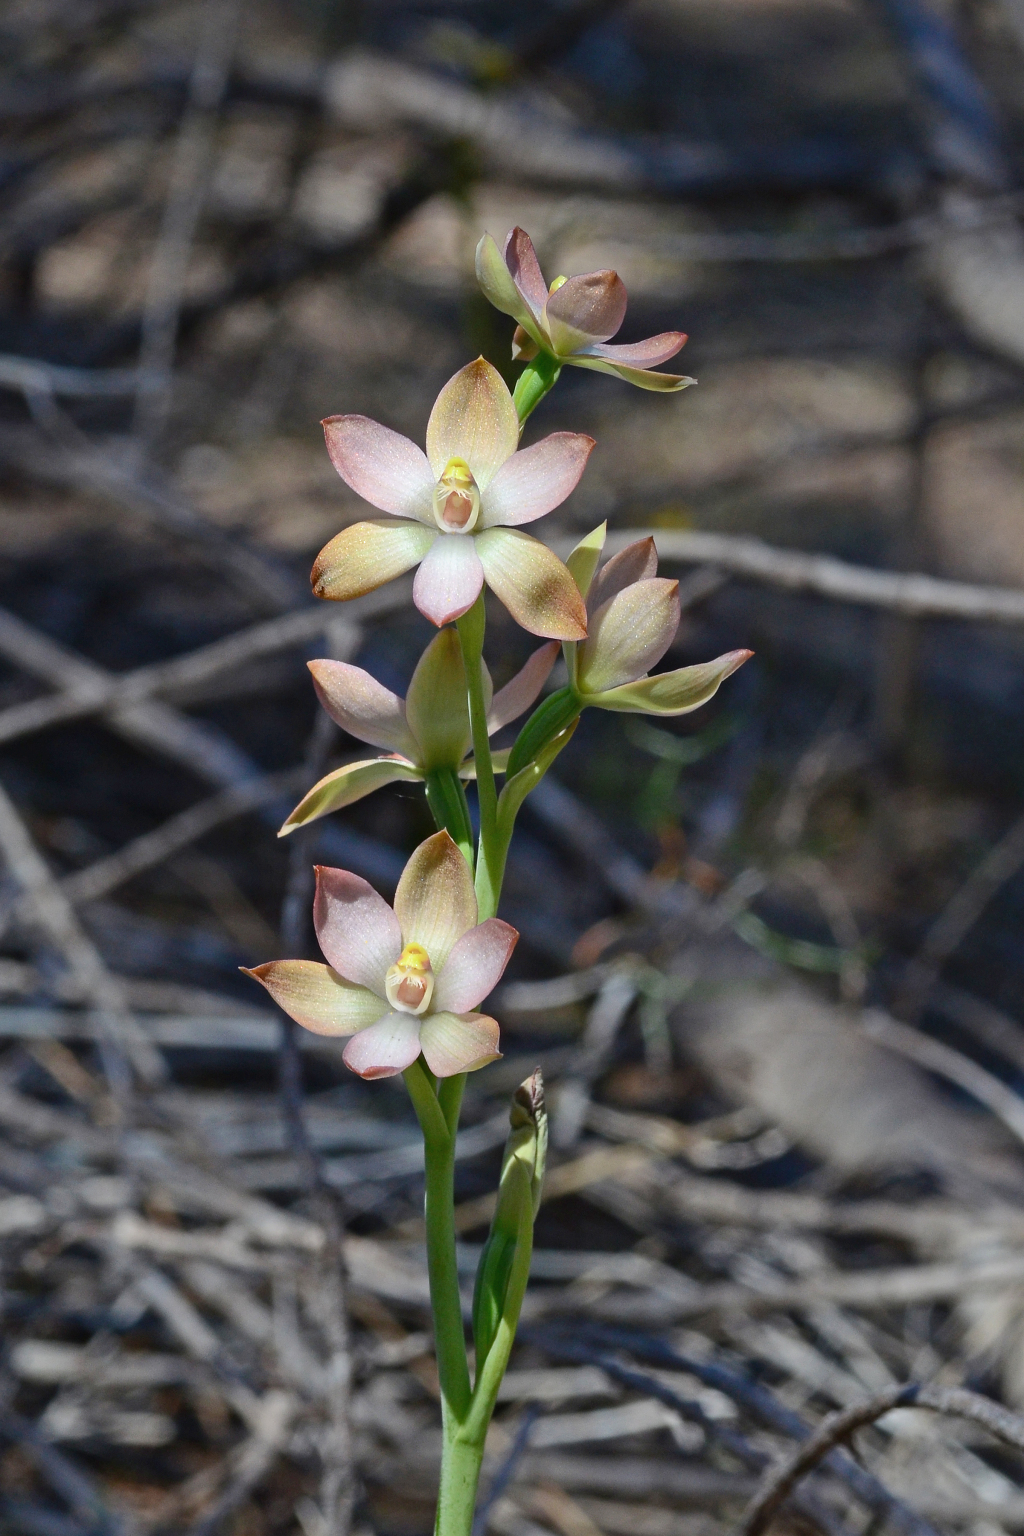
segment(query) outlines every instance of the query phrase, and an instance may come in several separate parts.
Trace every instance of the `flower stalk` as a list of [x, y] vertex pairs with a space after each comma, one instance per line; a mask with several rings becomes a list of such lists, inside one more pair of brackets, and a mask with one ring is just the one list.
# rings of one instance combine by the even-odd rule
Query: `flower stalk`
[[[653, 541], [638, 541], [601, 566], [605, 526], [583, 538], [566, 563], [522, 529], [565, 502], [584, 472], [594, 441], [584, 434], [558, 432], [522, 448], [523, 427], [569, 365], [604, 373], [643, 389], [672, 394], [693, 381], [657, 371], [687, 339], [674, 331], [635, 344], [609, 344], [625, 316], [626, 290], [614, 271], [544, 281], [530, 238], [516, 228], [500, 251], [488, 235], [477, 250], [478, 279], [489, 300], [516, 321], [512, 356], [524, 365], [513, 394], [484, 358], [467, 364], [443, 388], [426, 423], [425, 450], [386, 426], [352, 414], [324, 421], [328, 454], [343, 481], [383, 516], [350, 524], [324, 547], [312, 568], [313, 593], [326, 600], [348, 601], [415, 567], [414, 603], [437, 628], [401, 699], [359, 666], [326, 659], [309, 663], [319, 701], [342, 729], [380, 754], [336, 767], [308, 791], [281, 828], [281, 836], [393, 783], [421, 784], [438, 831], [412, 852], [390, 905], [362, 878], [346, 870], [318, 868], [313, 923], [325, 961], [275, 960], [249, 971], [293, 1020], [316, 1034], [346, 1039], [342, 1060], [364, 1080], [403, 1075], [424, 1139], [426, 1248], [442, 1413], [443, 1449], [434, 1536], [470, 1536], [487, 1431], [510, 1356], [528, 1279], [548, 1143], [543, 1084], [537, 1071], [515, 1093], [493, 1219], [477, 1272], [472, 1311], [475, 1364], [471, 1373], [456, 1255], [455, 1148], [466, 1076], [500, 1057], [498, 1021], [478, 1010], [502, 977], [519, 934], [497, 916], [507, 856], [520, 806], [572, 739], [584, 708], [673, 716], [700, 707], [751, 653], [736, 651], [694, 667], [652, 674], [672, 644], [679, 621], [678, 583], [659, 577]], [[522, 628], [544, 641], [496, 694], [485, 659], [485, 585]], [[532, 709], [511, 749], [492, 750], [491, 737]], [[541, 699], [561, 643], [566, 683]], [[466, 786], [474, 780], [480, 824], [476, 839]]]

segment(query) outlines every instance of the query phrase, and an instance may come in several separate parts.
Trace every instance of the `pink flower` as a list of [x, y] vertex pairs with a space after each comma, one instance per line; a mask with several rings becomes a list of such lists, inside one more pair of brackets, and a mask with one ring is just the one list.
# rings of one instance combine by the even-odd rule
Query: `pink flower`
[[585, 611], [573, 581], [555, 554], [519, 529], [556, 508], [577, 485], [595, 442], [583, 434], [558, 432], [517, 453], [520, 427], [512, 396], [496, 370], [482, 358], [460, 370], [441, 391], [428, 420], [425, 453], [403, 436], [361, 415], [330, 416], [323, 422], [331, 462], [348, 485], [391, 518], [359, 522], [342, 531], [319, 553], [312, 572], [313, 591], [320, 597], [342, 601], [364, 594], [417, 565], [413, 602], [438, 627], [469, 611], [486, 581], [522, 627], [545, 638], [572, 640], [585, 635]]
[[655, 372], [651, 369], [675, 356], [688, 339], [684, 333], [667, 332], [633, 344], [608, 345], [609, 340], [622, 326], [627, 304], [626, 288], [615, 271], [603, 270], [545, 283], [530, 236], [517, 226], [507, 236], [503, 255], [490, 235], [482, 237], [476, 252], [476, 273], [481, 290], [494, 306], [518, 321], [513, 343], [513, 357], [527, 362], [543, 351], [553, 356], [559, 364], [570, 364], [614, 375], [641, 388], [657, 391], [678, 391], [696, 381], [688, 377]]
[[497, 918], [477, 924], [477, 903], [469, 867], [446, 830], [424, 841], [411, 856], [398, 885], [393, 909], [362, 878], [343, 870], [318, 867], [314, 919], [318, 942], [329, 964], [299, 960], [273, 961], [248, 971], [298, 1024], [322, 1036], [352, 1036], [342, 1055], [349, 1068], [367, 1080], [398, 1075], [421, 1055], [437, 1078], [475, 1070], [500, 1057], [498, 1022], [474, 1011], [499, 981], [518, 938], [517, 930]]
[[[465, 672], [457, 634], [451, 627], [442, 629], [429, 645], [414, 672], [404, 701], [362, 669], [347, 663], [325, 659], [308, 663], [320, 702], [329, 714], [346, 732], [383, 750], [389, 755], [347, 764], [329, 773], [309, 790], [281, 828], [281, 836], [356, 801], [380, 787], [398, 781], [423, 781], [434, 768], [450, 768], [467, 778], [476, 774], [470, 753], [471, 735]], [[549, 641], [535, 650], [522, 669], [491, 699], [489, 674], [484, 663], [488, 733], [492, 735], [533, 705], [558, 655], [558, 643]], [[502, 772], [508, 752], [493, 753], [494, 770]]]

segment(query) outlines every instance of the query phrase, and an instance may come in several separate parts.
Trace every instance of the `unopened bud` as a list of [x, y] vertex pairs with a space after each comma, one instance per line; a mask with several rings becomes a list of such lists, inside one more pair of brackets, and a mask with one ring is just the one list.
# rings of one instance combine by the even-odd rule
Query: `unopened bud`
[[388, 970], [385, 977], [385, 990], [388, 1002], [399, 1011], [419, 1015], [424, 1013], [430, 1002], [434, 986], [434, 977], [428, 953], [423, 946], [415, 942], [411, 942], [406, 945], [398, 959]]
[[452, 457], [438, 480], [433, 495], [433, 512], [439, 527], [445, 532], [468, 533], [472, 531], [479, 517], [480, 503], [480, 491], [467, 463], [462, 458]]

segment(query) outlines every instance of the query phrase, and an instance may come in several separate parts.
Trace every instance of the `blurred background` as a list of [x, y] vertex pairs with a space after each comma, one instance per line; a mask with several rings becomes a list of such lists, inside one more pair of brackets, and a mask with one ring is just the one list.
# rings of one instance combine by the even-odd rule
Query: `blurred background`
[[[663, 397], [569, 368], [526, 434], [586, 430], [599, 443], [578, 491], [537, 530], [563, 552], [597, 523], [654, 533], [684, 601], [673, 667], [746, 646], [757, 655], [699, 715], [661, 724], [592, 710], [520, 820], [502, 910], [523, 937], [496, 1005], [507, 1057], [470, 1082], [458, 1183], [467, 1285], [488, 1217], [511, 1089], [540, 1061], [549, 1080], [555, 1152], [524, 1329], [488, 1462], [485, 1528], [515, 1536], [714, 1536], [730, 1527], [763, 1464], [826, 1411], [908, 1378], [964, 1383], [1024, 1405], [1024, 1312], [1020, 1143], [1024, 1135], [1024, 234], [1024, 6], [1020, 0], [410, 0], [201, 0], [6, 0], [0, 20], [0, 1222], [8, 1343], [0, 1359], [0, 1522], [14, 1533], [425, 1533], [439, 1422], [420, 1244], [421, 1160], [400, 1083], [359, 1084], [329, 1041], [296, 1038], [237, 967], [314, 949], [308, 921], [313, 860], [354, 868], [390, 895], [406, 855], [432, 828], [419, 793], [399, 785], [281, 844], [275, 828], [310, 782], [365, 749], [318, 719], [306, 659], [352, 659], [401, 694], [430, 632], [399, 583], [351, 606], [312, 603], [307, 572], [320, 546], [365, 509], [330, 468], [319, 419], [358, 410], [421, 441], [431, 401], [453, 371], [482, 352], [512, 384], [511, 327], [476, 291], [472, 254], [482, 232], [529, 231], [547, 277], [614, 266], [631, 294], [622, 342], [681, 327], [696, 388]], [[1022, 1466], [966, 1431], [903, 1413], [864, 1437], [872, 1488], [833, 1471], [787, 1520], [837, 1535], [890, 1518], [902, 1529], [1018, 1530], [1024, 1523]], [[488, 654], [500, 685], [531, 647], [495, 605]]]

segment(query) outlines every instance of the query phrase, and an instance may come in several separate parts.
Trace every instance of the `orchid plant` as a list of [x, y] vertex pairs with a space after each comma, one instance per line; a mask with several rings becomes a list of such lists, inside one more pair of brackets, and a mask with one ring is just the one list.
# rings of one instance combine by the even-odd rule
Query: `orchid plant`
[[[427, 1253], [442, 1409], [443, 1447], [435, 1536], [470, 1536], [488, 1425], [512, 1347], [529, 1272], [547, 1145], [543, 1087], [538, 1071], [516, 1091], [489, 1237], [479, 1263], [472, 1307], [472, 1372], [456, 1261], [454, 1199], [455, 1142], [465, 1077], [499, 1058], [499, 1025], [479, 1009], [505, 970], [519, 935], [497, 915], [507, 853], [518, 809], [572, 737], [584, 707], [672, 717], [700, 707], [751, 653], [739, 649], [699, 665], [651, 674], [671, 645], [680, 620], [678, 583], [659, 576], [653, 540], [638, 540], [601, 565], [605, 525], [581, 540], [564, 564], [549, 547], [520, 530], [558, 507], [578, 485], [595, 442], [583, 434], [557, 432], [521, 449], [523, 424], [569, 364], [608, 373], [647, 390], [675, 391], [694, 381], [655, 371], [687, 338], [675, 331], [629, 346], [607, 344], [622, 323], [627, 294], [610, 270], [545, 283], [530, 237], [517, 227], [501, 252], [489, 235], [477, 248], [477, 278], [490, 301], [517, 321], [512, 355], [526, 364], [513, 392], [482, 357], [462, 368], [442, 389], [427, 422], [425, 448], [362, 415], [333, 416], [324, 422], [328, 453], [344, 481], [384, 517], [356, 522], [329, 541], [311, 573], [315, 595], [338, 602], [355, 598], [416, 567], [412, 601], [438, 630], [415, 669], [404, 701], [359, 667], [326, 659], [309, 663], [320, 703], [345, 731], [383, 753], [341, 766], [311, 787], [281, 828], [282, 836], [395, 781], [421, 782], [438, 830], [413, 852], [390, 905], [363, 879], [348, 871], [318, 867], [313, 919], [324, 962], [286, 958], [249, 971], [298, 1024], [320, 1035], [347, 1037], [342, 1060], [364, 1080], [403, 1075], [425, 1139]], [[518, 674], [495, 694], [485, 660], [485, 583], [522, 628], [544, 640]], [[491, 735], [532, 709], [510, 751], [492, 751]], [[538, 703], [558, 655], [560, 641], [567, 680]], [[474, 823], [466, 788], [474, 781], [477, 816]]]

